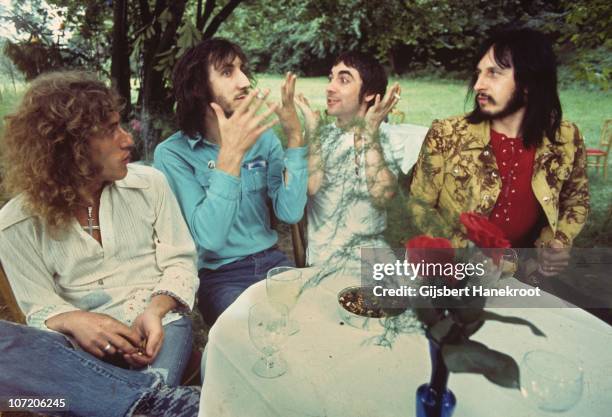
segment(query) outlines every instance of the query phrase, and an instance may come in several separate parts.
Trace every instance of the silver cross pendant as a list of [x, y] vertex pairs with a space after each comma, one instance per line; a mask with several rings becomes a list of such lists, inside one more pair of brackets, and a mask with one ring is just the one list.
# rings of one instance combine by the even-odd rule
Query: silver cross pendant
[[88, 225], [83, 227], [92, 237], [93, 235], [93, 231], [96, 230], [100, 231], [100, 226], [94, 224], [93, 213], [93, 207], [90, 206], [87, 208], [88, 212], [88, 217], [87, 221]]

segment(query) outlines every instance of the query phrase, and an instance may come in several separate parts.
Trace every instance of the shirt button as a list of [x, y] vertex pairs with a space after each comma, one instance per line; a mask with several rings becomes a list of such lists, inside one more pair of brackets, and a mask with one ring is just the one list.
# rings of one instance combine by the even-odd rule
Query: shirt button
[[488, 200], [489, 199], [489, 195], [488, 194], [484, 194], [483, 196], [483, 200]]
[[496, 172], [492, 172], [492, 174], [491, 174], [493, 178], [496, 178], [497, 177], [497, 173]]
[[510, 221], [510, 218], [508, 217], [506, 217], [505, 221], [508, 222]]
[[459, 173], [459, 169], [458, 168], [454, 168], [453, 171], [456, 175], [457, 174]]
[[518, 167], [518, 163], [516, 161], [514, 164], [514, 167]]
[[489, 152], [490, 151], [486, 150], [483, 152], [484, 156], [489, 156]]
[[548, 202], [550, 198], [548, 196], [544, 196], [546, 197], [543, 197], [543, 201], [546, 202]]
[[100, 279], [96, 282], [100, 285], [103, 285], [104, 284], [102, 279]]
[[517, 191], [514, 189], [512, 189], [511, 192], [514, 193]]

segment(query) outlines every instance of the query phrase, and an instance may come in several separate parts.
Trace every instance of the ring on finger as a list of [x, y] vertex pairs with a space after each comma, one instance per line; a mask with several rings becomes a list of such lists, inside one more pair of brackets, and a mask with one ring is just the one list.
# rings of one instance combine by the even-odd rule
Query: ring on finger
[[262, 99], [266, 96], [260, 91], [256, 94], [256, 98], [261, 100]]
[[112, 347], [111, 343], [110, 342], [102, 349], [104, 352], [108, 352]]

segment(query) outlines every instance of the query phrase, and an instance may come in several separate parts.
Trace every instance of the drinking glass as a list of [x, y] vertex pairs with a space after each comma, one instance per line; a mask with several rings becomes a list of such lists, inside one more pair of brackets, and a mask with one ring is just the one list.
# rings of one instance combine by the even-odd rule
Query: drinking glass
[[[284, 305], [288, 308], [289, 313], [293, 309], [302, 290], [302, 273], [300, 269], [292, 267], [277, 267], [271, 269], [267, 272], [266, 287], [268, 299], [273, 303]], [[288, 331], [289, 335], [293, 335], [299, 331], [299, 327], [298, 322], [289, 318]]]
[[559, 354], [542, 350], [535, 350], [526, 353], [522, 361], [520, 369], [520, 382], [522, 395], [543, 411], [562, 412], [570, 409], [578, 402], [581, 397], [583, 389], [583, 370], [577, 363]]
[[287, 306], [266, 302], [253, 305], [249, 311], [249, 335], [253, 344], [263, 355], [254, 365], [252, 369], [255, 374], [261, 377], [268, 378], [274, 378], [283, 375], [287, 370], [287, 363], [280, 355], [280, 348], [288, 336], [287, 320], [288, 314]]

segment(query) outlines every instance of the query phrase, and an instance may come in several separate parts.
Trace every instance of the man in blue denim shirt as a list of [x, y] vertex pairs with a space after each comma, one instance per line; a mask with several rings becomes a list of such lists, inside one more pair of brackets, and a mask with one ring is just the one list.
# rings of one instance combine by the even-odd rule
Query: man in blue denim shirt
[[[268, 108], [257, 115], [268, 93], [252, 89], [246, 57], [239, 46], [227, 40], [217, 38], [204, 41], [184, 54], [174, 70], [173, 81], [177, 104], [177, 117], [180, 130], [159, 145], [155, 151], [154, 166], [166, 174], [171, 187], [175, 193], [198, 250], [198, 265], [201, 284], [198, 293], [198, 305], [206, 322], [210, 324], [249, 286], [265, 277], [267, 271], [273, 267], [291, 264], [286, 256], [276, 248], [277, 234], [270, 226], [269, 199], [277, 217], [286, 223], [297, 223], [303, 215], [306, 201], [307, 175], [306, 150], [293, 99], [296, 77], [289, 72], [281, 89], [282, 101], [280, 105], [266, 103]], [[270, 128], [277, 121], [265, 122], [275, 112], [287, 137], [287, 150], [283, 151], [280, 141]]]

